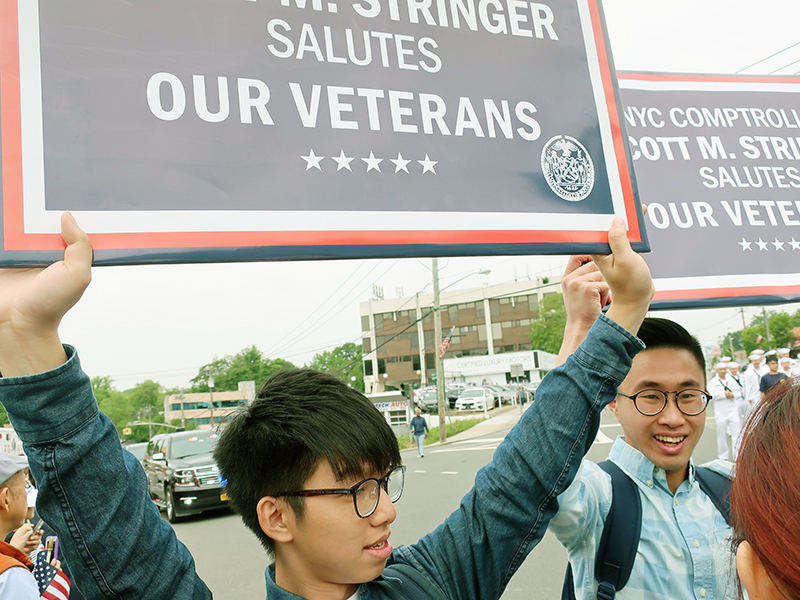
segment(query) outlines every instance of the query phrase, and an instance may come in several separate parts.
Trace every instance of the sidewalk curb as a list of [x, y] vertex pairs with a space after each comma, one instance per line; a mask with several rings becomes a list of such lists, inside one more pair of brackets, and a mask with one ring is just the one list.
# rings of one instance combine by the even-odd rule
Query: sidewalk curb
[[[431, 448], [442, 445], [446, 445], [472, 439], [508, 428], [510, 424], [513, 427], [521, 416], [519, 405], [515, 406], [508, 406], [503, 408], [495, 409], [493, 415], [472, 427], [455, 435], [449, 436], [444, 443], [438, 441], [426, 444], [426, 448]], [[526, 411], [532, 404], [528, 403], [523, 407]], [[404, 451], [416, 451], [416, 448], [411, 448]]]

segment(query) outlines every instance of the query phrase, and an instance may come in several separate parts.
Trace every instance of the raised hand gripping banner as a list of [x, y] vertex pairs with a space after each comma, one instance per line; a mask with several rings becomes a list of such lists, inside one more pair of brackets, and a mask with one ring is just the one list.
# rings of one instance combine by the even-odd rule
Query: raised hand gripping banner
[[64, 2], [0, 0], [0, 125], [2, 129], [2, 265], [47, 262], [60, 256], [59, 215], [68, 209], [91, 235], [98, 264], [312, 258], [586, 252], [602, 250], [612, 214], [626, 217], [635, 248], [646, 250], [629, 159], [620, 131], [620, 112], [601, 11], [598, 0], [531, 1], [521, 0], [71, 0]]
[[649, 206], [645, 219], [652, 252], [646, 256], [656, 287], [654, 307], [669, 308], [789, 302], [800, 299], [800, 78], [736, 76], [682, 75], [650, 73], [619, 73], [619, 82], [630, 146], [642, 202]]

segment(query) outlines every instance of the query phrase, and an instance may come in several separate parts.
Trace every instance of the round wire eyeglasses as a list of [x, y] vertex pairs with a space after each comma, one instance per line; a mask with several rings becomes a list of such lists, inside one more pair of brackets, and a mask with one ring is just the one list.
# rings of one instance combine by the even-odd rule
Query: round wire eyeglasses
[[393, 504], [403, 495], [405, 466], [394, 467], [384, 478], [368, 478], [355, 484], [349, 488], [343, 488], [304, 490], [274, 494], [275, 497], [286, 496], [299, 496], [306, 497], [330, 495], [343, 495], [348, 494], [352, 495], [356, 514], [361, 518], [367, 518], [373, 514], [378, 507], [381, 489], [386, 493]]

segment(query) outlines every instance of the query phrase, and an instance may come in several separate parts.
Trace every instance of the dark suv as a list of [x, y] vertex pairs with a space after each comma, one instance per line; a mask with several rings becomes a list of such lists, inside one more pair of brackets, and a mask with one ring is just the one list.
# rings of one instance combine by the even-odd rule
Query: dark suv
[[223, 491], [218, 468], [213, 459], [212, 453], [218, 439], [218, 434], [210, 430], [196, 430], [192, 431], [155, 435], [148, 445], [143, 462], [145, 472], [147, 476], [149, 493], [154, 502], [167, 513], [167, 519], [172, 523], [176, 522], [180, 517], [218, 508], [227, 505], [227, 497]]

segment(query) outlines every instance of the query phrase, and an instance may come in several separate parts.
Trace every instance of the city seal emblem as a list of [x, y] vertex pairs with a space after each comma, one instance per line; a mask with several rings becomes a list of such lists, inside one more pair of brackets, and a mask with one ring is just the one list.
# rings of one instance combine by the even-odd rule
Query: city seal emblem
[[594, 165], [589, 154], [584, 146], [573, 137], [565, 135], [559, 135], [551, 138], [545, 145], [542, 151], [541, 158], [542, 173], [553, 192], [563, 199], [572, 202], [576, 202], [584, 200], [592, 190], [595, 179]]

